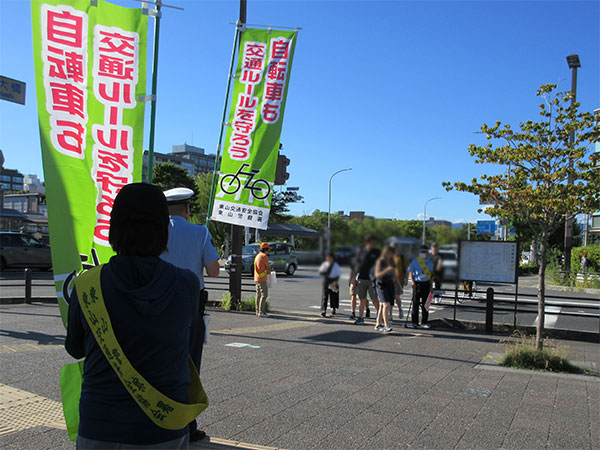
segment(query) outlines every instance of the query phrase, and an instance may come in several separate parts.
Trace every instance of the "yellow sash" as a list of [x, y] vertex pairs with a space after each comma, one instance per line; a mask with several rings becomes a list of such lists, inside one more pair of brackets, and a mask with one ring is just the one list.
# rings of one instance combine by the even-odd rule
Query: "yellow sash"
[[159, 427], [171, 430], [179, 430], [185, 427], [203, 411], [208, 405], [208, 398], [203, 388], [197, 370], [189, 357], [189, 370], [191, 383], [188, 393], [188, 404], [178, 402], [164, 395], [151, 385], [130, 363], [116, 339], [102, 293], [100, 280], [101, 266], [97, 266], [78, 277], [76, 281], [76, 287], [80, 305], [97, 343], [122, 383], [132, 397], [148, 417]]
[[417, 261], [419, 264], [425, 275], [428, 277], [429, 281], [433, 280], [432, 279], [432, 275], [431, 272], [426, 265], [423, 259], [419, 257], [418, 256]]

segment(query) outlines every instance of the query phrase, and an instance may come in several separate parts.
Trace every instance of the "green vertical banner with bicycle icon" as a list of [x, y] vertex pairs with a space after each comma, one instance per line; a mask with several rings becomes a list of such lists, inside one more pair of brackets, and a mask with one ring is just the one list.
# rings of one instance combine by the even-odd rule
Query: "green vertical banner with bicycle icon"
[[267, 229], [284, 113], [297, 35], [297, 31], [285, 31], [254, 29], [244, 29], [241, 36], [225, 143], [211, 219], [223, 222], [260, 229]]

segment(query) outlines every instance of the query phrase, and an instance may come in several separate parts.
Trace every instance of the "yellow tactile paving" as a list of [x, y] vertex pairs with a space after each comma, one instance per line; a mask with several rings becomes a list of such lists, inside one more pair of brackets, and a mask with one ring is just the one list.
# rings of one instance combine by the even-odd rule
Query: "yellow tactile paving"
[[26, 352], [33, 351], [46, 350], [60, 348], [64, 348], [64, 345], [60, 344], [37, 344], [25, 343], [27, 344], [5, 345], [0, 345], [0, 353], [7, 353]]
[[66, 429], [61, 403], [26, 391], [2, 384], [0, 384], [0, 417], [2, 418], [0, 422], [0, 436], [15, 432], [21, 431], [38, 426], [43, 426], [60, 429]]
[[[311, 321], [306, 321], [298, 321], [278, 323], [269, 325], [262, 325], [251, 327], [246, 327], [226, 329], [215, 330], [211, 330], [211, 334], [219, 334], [223, 335], [236, 334], [249, 334], [266, 332], [287, 330], [290, 329], [304, 327], [311, 325]], [[256, 319], [259, 320], [266, 320], [264, 319]]]
[[222, 439], [210, 437], [208, 442], [205, 440], [190, 444], [190, 448], [201, 448], [207, 450], [221, 450], [227, 448], [231, 448], [243, 450], [283, 450], [278, 448], [247, 443], [232, 440]]

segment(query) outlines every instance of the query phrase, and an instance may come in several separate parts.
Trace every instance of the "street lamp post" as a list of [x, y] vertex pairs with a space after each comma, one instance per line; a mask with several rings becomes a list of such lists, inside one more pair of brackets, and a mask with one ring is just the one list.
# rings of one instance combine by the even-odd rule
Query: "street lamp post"
[[423, 223], [422, 243], [422, 245], [426, 245], [426, 220], [427, 216], [426, 209], [428, 203], [434, 200], [441, 199], [441, 197], [433, 197], [435, 198], [431, 198], [425, 202], [424, 206]]
[[350, 171], [353, 169], [351, 168], [347, 168], [336, 171], [332, 174], [329, 180], [328, 203], [328, 223], [327, 246], [327, 250], [330, 251], [331, 249], [331, 227], [330, 223], [331, 201], [331, 190], [332, 180], [334, 176], [342, 172], [346, 171]]
[[[568, 217], [565, 222], [564, 243], [564, 271], [570, 271], [572, 240], [573, 219]], [[569, 68], [572, 70], [571, 91], [571, 107], [573, 107], [576, 101], [577, 75], [577, 69], [581, 66], [578, 54], [571, 54], [566, 57]], [[570, 150], [573, 151], [574, 141], [574, 131], [571, 131], [569, 138], [569, 142]], [[572, 177], [569, 171], [567, 178], [567, 186], [573, 183]], [[573, 161], [571, 157], [568, 158], [568, 166], [571, 170], [573, 166]]]

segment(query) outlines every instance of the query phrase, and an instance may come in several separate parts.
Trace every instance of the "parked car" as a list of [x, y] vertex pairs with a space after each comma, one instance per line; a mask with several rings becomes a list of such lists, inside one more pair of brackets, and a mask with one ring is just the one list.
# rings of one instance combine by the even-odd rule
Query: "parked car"
[[[298, 261], [295, 252], [294, 246], [288, 243], [278, 242], [268, 242], [272, 249], [269, 254], [269, 262], [273, 271], [285, 273], [290, 276], [294, 274], [298, 267]], [[243, 266], [242, 273], [249, 274], [253, 274], [254, 266], [254, 259], [259, 251], [259, 244], [251, 244], [243, 247], [242, 252], [242, 260]], [[231, 266], [231, 255], [226, 262], [224, 268], [229, 274]]]
[[0, 270], [7, 268], [40, 268], [48, 270], [52, 267], [50, 248], [48, 245], [44, 244], [28, 234], [13, 232], [0, 232]]
[[446, 250], [440, 249], [438, 254], [442, 257], [443, 275], [443, 281], [448, 282], [456, 282], [458, 275], [458, 257], [456, 252], [451, 250]]
[[334, 254], [336, 261], [340, 264], [351, 264], [352, 261], [356, 254], [356, 247], [350, 246], [342, 246], [338, 247]]

